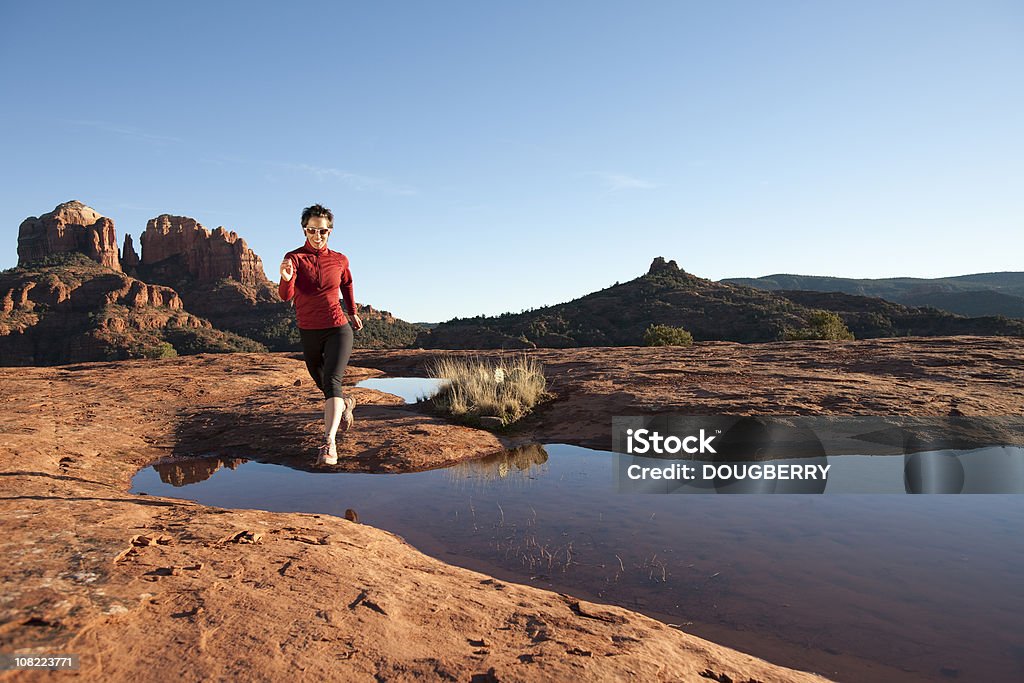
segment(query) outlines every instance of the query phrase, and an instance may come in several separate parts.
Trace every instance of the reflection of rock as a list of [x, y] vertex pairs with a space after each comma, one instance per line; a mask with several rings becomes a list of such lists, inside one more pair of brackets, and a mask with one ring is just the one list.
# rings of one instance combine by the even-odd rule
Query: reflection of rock
[[454, 478], [475, 477], [482, 477], [488, 479], [505, 478], [515, 471], [527, 473], [535, 466], [545, 464], [548, 459], [548, 455], [542, 444], [531, 444], [511, 449], [475, 460], [461, 463], [449, 469]]
[[159, 475], [162, 482], [178, 487], [200, 482], [209, 479], [212, 475], [225, 466], [233, 470], [247, 460], [239, 458], [202, 458], [171, 463], [158, 464], [153, 466]]
[[18, 244], [19, 266], [59, 253], [79, 252], [107, 267], [121, 271], [114, 225], [112, 220], [102, 216], [94, 210], [78, 201], [73, 200], [59, 205], [52, 211], [37, 217], [29, 217], [22, 222], [19, 229]]

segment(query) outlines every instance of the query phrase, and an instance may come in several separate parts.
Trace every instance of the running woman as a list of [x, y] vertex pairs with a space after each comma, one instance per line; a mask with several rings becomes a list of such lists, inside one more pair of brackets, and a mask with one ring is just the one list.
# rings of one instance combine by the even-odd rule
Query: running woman
[[[325, 443], [319, 449], [318, 464], [337, 465], [336, 435], [340, 425], [347, 432], [354, 420], [355, 398], [343, 396], [342, 381], [353, 346], [353, 329], [360, 330], [363, 324], [357, 313], [353, 293], [353, 282], [347, 256], [327, 248], [327, 243], [333, 227], [333, 213], [324, 206], [317, 204], [302, 210], [301, 222], [306, 239], [304, 246], [286, 253], [280, 268], [279, 294], [285, 302], [293, 299], [307, 369], [317, 386], [324, 394]], [[339, 290], [343, 296], [348, 317], [342, 309]]]

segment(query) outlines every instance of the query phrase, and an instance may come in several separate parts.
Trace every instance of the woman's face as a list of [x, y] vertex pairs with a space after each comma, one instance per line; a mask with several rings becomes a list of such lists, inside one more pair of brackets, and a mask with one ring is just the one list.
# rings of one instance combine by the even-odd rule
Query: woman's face
[[308, 244], [315, 249], [320, 249], [326, 246], [331, 228], [329, 221], [326, 217], [315, 216], [309, 218], [304, 229]]

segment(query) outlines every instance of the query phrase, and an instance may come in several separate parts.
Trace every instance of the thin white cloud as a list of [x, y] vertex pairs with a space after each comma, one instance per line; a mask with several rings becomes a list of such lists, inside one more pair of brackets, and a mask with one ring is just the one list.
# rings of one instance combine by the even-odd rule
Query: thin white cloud
[[373, 191], [387, 194], [410, 195], [418, 195], [420, 190], [411, 186], [398, 184], [390, 180], [329, 167], [324, 167], [306, 163], [295, 163], [241, 158], [227, 155], [200, 157], [199, 163], [221, 166], [232, 164], [247, 166], [261, 166], [265, 169], [264, 178], [268, 183], [277, 183], [281, 172], [296, 173], [315, 177], [319, 182], [338, 181], [356, 191]]
[[164, 144], [169, 143], [179, 143], [183, 141], [180, 138], [152, 133], [133, 127], [106, 121], [84, 120], [71, 120], [66, 123], [80, 126], [89, 127], [106, 132], [118, 135], [125, 138], [148, 142]]
[[640, 189], [654, 189], [661, 186], [651, 181], [637, 177], [620, 173], [598, 172], [590, 172], [585, 175], [597, 176], [602, 182], [606, 188], [614, 191]]
[[336, 180], [341, 182], [356, 191], [375, 191], [389, 194], [410, 195], [418, 195], [418, 190], [408, 186], [396, 184], [390, 180], [368, 176], [335, 168], [315, 166], [309, 164], [281, 163], [276, 165], [289, 171], [305, 173], [312, 175], [321, 181]]

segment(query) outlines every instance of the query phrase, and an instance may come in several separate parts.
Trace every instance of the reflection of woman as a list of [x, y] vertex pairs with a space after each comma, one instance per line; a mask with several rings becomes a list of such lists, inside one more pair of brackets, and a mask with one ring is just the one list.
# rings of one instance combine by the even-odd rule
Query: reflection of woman
[[[336, 435], [340, 424], [345, 432], [353, 423], [354, 398], [343, 397], [342, 381], [353, 345], [353, 329], [359, 330], [364, 326], [356, 311], [349, 261], [345, 255], [327, 248], [327, 242], [333, 227], [333, 215], [329, 209], [318, 204], [304, 209], [300, 220], [307, 239], [303, 246], [287, 253], [281, 264], [279, 290], [280, 297], [286, 301], [293, 299], [307, 368], [316, 385], [324, 394], [325, 443], [319, 448], [319, 462], [331, 465], [337, 464]], [[338, 296], [341, 289], [349, 317], [344, 313]]]

